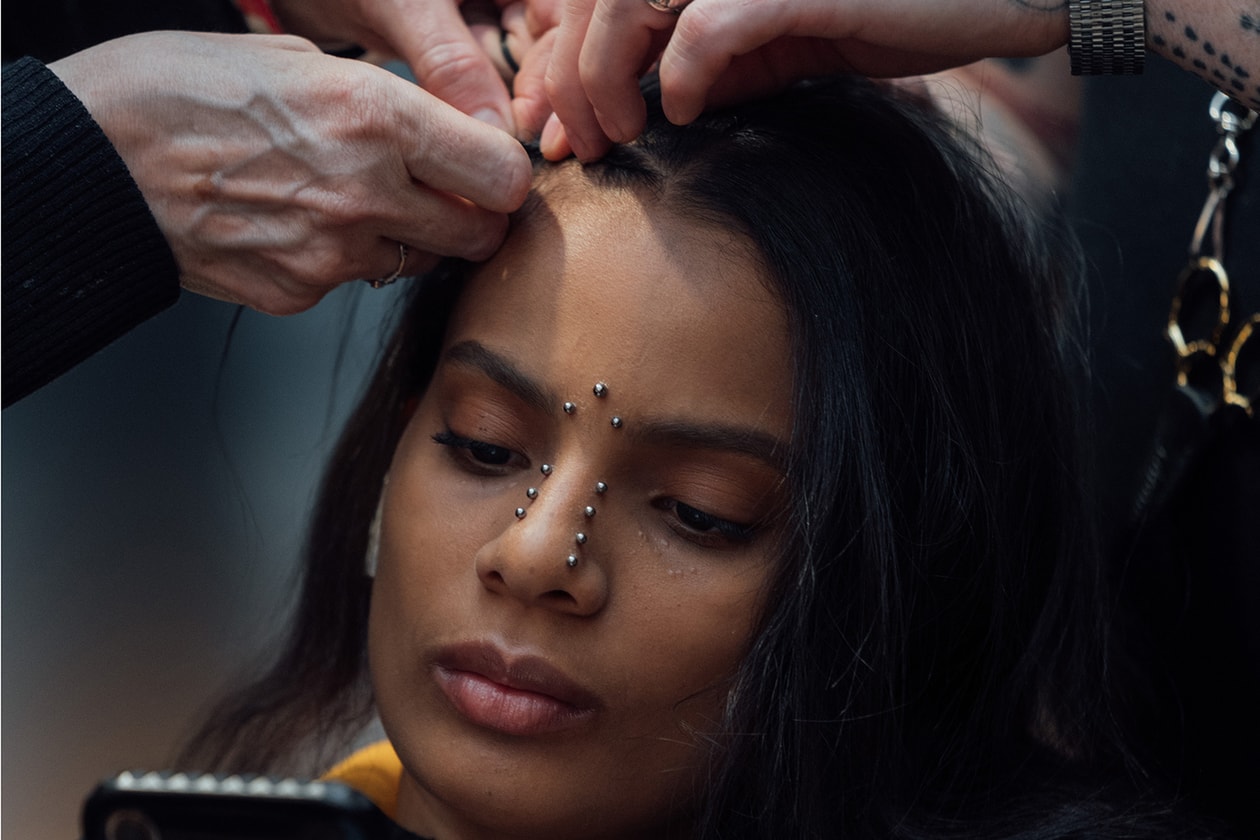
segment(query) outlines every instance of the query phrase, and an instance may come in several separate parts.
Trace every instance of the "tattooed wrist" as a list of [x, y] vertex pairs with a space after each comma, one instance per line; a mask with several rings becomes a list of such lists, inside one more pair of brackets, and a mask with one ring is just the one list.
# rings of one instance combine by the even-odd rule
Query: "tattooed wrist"
[[1148, 36], [1151, 49], [1166, 57], [1252, 109], [1260, 108], [1260, 10], [1230, 14], [1222, 9], [1215, 17], [1204, 8], [1166, 9], [1148, 17]]

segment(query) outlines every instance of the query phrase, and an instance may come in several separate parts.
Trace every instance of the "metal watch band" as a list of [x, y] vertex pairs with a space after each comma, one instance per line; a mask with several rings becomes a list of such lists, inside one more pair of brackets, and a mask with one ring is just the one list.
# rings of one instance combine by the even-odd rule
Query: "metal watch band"
[[1070, 31], [1069, 48], [1072, 75], [1137, 74], [1143, 72], [1145, 53], [1145, 13], [1143, 0], [1069, 0], [1068, 5]]

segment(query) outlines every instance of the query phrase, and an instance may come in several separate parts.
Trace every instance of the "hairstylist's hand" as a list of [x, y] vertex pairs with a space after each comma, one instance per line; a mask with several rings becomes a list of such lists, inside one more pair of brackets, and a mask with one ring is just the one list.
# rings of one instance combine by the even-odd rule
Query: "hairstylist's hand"
[[510, 135], [463, 114], [414, 85], [372, 64], [326, 56], [305, 40], [290, 36], [149, 33], [107, 42], [49, 66], [86, 105], [127, 164], [173, 250], [186, 289], [279, 315], [305, 310], [342, 281], [390, 276], [400, 265], [400, 243], [409, 247], [404, 274], [431, 266], [437, 254], [483, 259], [499, 246], [507, 228], [507, 214], [524, 202], [532, 172], [526, 153]]
[[504, 0], [328, 0], [273, 0], [272, 5], [286, 31], [308, 38], [322, 46], [353, 43], [378, 54], [396, 56], [408, 64], [422, 87], [460, 110], [510, 132], [514, 132], [509, 91], [495, 65], [480, 46], [467, 17], [475, 20], [494, 15]]
[[679, 14], [656, 9], [646, 0], [566, 0], [547, 75], [547, 90], [556, 114], [542, 133], [542, 150], [549, 159], [564, 157], [572, 150], [582, 160], [600, 157], [611, 141], [626, 142], [640, 134], [646, 115], [637, 80], [658, 59], [664, 111], [671, 121], [682, 124], [692, 121], [706, 107], [764, 94], [805, 76], [845, 71], [874, 76], [914, 75], [961, 65], [986, 56], [1037, 55], [1066, 43], [1068, 30], [1066, 6], [1056, 0], [722, 0], [694, 0]]

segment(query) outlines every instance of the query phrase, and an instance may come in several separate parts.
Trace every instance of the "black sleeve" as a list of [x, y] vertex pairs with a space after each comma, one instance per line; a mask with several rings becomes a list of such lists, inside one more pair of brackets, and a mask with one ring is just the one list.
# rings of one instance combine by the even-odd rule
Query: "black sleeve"
[[24, 59], [3, 69], [3, 232], [3, 404], [7, 406], [61, 374], [151, 316], [173, 304], [179, 295], [178, 270], [173, 254], [124, 162], [79, 100], [48, 69], [33, 59]]
[[30, 0], [5, 6], [3, 33], [3, 58], [6, 63], [27, 56], [50, 62], [107, 40], [144, 31], [171, 30], [231, 32], [247, 32], [243, 17], [229, 0], [132, 0]]

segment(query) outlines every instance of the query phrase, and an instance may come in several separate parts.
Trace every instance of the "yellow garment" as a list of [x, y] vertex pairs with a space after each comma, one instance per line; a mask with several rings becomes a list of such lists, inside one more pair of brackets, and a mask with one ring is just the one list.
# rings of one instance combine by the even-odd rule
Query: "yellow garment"
[[359, 750], [336, 765], [323, 776], [324, 780], [344, 783], [368, 797], [377, 807], [392, 819], [396, 818], [398, 790], [402, 773], [401, 762], [388, 740], [382, 740]]

